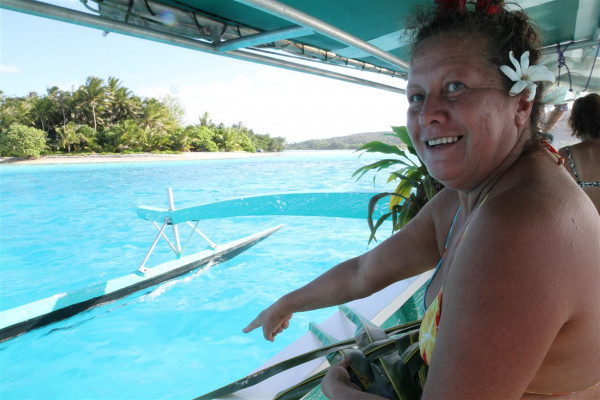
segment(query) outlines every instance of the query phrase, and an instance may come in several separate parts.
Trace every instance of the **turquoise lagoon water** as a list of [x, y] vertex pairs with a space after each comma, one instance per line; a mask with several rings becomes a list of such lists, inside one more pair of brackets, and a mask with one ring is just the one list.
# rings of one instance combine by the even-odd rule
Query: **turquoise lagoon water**
[[[218, 244], [283, 223], [286, 227], [236, 258], [207, 270], [202, 270], [0, 343], [0, 399], [190, 399], [247, 375], [259, 365], [307, 331], [309, 321], [321, 321], [333, 311], [333, 308], [295, 315], [285, 334], [278, 336], [275, 344], [263, 340], [259, 331], [246, 335], [240, 331], [259, 312], [283, 294], [306, 283], [343, 259], [355, 256], [367, 250], [368, 227], [365, 220], [289, 216], [239, 217], [205, 222], [199, 228]], [[192, 205], [250, 195], [308, 191], [378, 191], [390, 188], [376, 186], [368, 176], [357, 182], [350, 175], [359, 167], [376, 159], [367, 154], [359, 159], [356, 152], [295, 152], [271, 158], [161, 163], [79, 164], [79, 165], [0, 165], [0, 310], [131, 273], [139, 266], [157, 232], [149, 222], [137, 218], [133, 209], [138, 205], [166, 206], [166, 188], [173, 188], [176, 207]], [[174, 258], [165, 244], [161, 242], [149, 261], [149, 266]], [[196, 239], [190, 251], [203, 249], [207, 245]], [[382, 175], [377, 182], [378, 186], [386, 182]]]

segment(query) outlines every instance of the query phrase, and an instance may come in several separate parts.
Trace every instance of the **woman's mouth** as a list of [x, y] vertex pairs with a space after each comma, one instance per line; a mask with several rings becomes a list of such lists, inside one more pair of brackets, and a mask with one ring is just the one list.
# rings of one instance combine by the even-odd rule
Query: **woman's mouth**
[[429, 140], [427, 142], [428, 147], [433, 148], [442, 145], [447, 144], [451, 144], [455, 143], [461, 139], [462, 139], [462, 136], [453, 136], [451, 137], [446, 137]]

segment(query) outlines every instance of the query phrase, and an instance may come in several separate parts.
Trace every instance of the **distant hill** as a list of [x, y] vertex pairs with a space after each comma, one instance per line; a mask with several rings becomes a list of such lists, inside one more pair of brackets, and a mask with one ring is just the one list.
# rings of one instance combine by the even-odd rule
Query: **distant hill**
[[[323, 139], [316, 139], [293, 143], [284, 145], [284, 150], [336, 150], [345, 149], [352, 150], [357, 149], [364, 144], [375, 140], [390, 144], [394, 144], [403, 146], [402, 142], [394, 136], [385, 135], [394, 133], [390, 131], [380, 131], [378, 132], [369, 132], [329, 138]], [[567, 112], [550, 133], [554, 136], [553, 146], [558, 148], [579, 142], [577, 138], [570, 136], [571, 131], [567, 124], [567, 119], [571, 112]]]
[[390, 144], [402, 145], [402, 142], [394, 136], [389, 136], [385, 134], [392, 134], [393, 132], [380, 131], [382, 132], [374, 132], [360, 133], [344, 136], [335, 137], [323, 139], [314, 139], [296, 143], [286, 144], [284, 147], [285, 150], [329, 150], [352, 149], [356, 149], [365, 144], [372, 141], [379, 141]]

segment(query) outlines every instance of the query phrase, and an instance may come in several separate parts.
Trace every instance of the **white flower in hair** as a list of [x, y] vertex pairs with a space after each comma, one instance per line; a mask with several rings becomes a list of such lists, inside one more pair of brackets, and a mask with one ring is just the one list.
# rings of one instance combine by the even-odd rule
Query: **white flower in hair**
[[511, 96], [514, 96], [521, 93], [526, 87], [529, 92], [529, 95], [526, 101], [530, 101], [535, 98], [537, 87], [535, 82], [544, 81], [554, 82], [555, 80], [554, 74], [547, 69], [545, 65], [529, 65], [529, 51], [524, 52], [521, 56], [520, 63], [514, 58], [512, 50], [509, 53], [509, 57], [515, 68], [515, 70], [506, 65], [500, 66], [501, 71], [510, 79], [516, 83], [512, 87], [509, 92]]

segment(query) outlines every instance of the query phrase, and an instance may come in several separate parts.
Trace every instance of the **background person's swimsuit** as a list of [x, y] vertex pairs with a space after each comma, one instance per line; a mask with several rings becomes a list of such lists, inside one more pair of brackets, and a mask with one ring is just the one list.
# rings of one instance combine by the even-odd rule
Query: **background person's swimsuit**
[[600, 181], [595, 181], [585, 182], [581, 181], [570, 151], [569, 146], [566, 146], [565, 148], [570, 166], [573, 173], [576, 181], [579, 186], [583, 188], [586, 187], [600, 187]]

